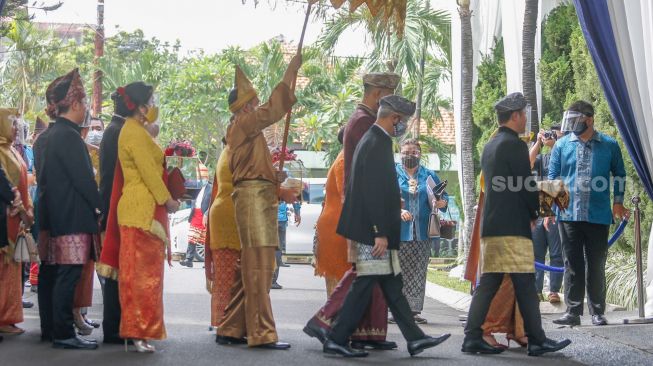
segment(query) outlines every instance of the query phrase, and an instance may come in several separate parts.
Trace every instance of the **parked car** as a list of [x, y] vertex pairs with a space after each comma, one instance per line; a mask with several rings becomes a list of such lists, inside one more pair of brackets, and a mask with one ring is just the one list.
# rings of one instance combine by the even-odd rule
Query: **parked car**
[[294, 217], [290, 214], [286, 242], [286, 254], [305, 255], [313, 255], [313, 241], [316, 222], [322, 210], [322, 205], [325, 195], [325, 190], [326, 178], [309, 178], [305, 180], [306, 185], [302, 195], [301, 222], [299, 226], [294, 225]]

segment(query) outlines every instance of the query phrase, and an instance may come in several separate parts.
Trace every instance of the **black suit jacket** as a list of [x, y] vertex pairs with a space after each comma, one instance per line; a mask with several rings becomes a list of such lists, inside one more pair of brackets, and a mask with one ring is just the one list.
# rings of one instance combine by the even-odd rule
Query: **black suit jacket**
[[366, 245], [374, 245], [375, 237], [388, 237], [388, 249], [399, 249], [401, 221], [400, 215], [401, 209], [401, 200], [393, 153], [393, 143], [391, 137], [377, 125], [373, 125], [365, 134], [356, 148], [352, 163], [352, 169], [346, 189], [345, 200], [337, 231], [341, 235], [347, 238]]
[[[530, 222], [538, 217], [539, 207], [539, 194], [535, 185], [536, 180], [531, 171], [528, 148], [525, 142], [521, 140], [516, 132], [506, 127], [500, 127], [498, 132], [486, 145], [482, 154], [481, 163], [485, 181], [485, 199], [481, 229], [483, 237], [506, 236], [519, 236], [532, 238]], [[531, 189], [526, 189], [529, 184]]]
[[40, 134], [33, 144], [34, 162], [34, 170], [36, 174], [37, 186], [37, 195], [38, 195], [36, 211], [38, 228], [42, 231], [49, 231], [49, 226], [46, 203], [43, 197], [45, 189], [45, 183], [43, 179], [43, 169], [46, 159], [46, 149], [50, 133], [52, 132], [53, 122], [51, 122], [46, 130]]
[[101, 224], [101, 229], [105, 231], [107, 222], [113, 183], [118, 156], [118, 140], [122, 127], [124, 126], [125, 120], [119, 117], [114, 116], [104, 132], [100, 147], [100, 179], [99, 190], [101, 198], [101, 210], [103, 214]]
[[101, 207], [97, 184], [94, 177], [93, 168], [87, 148], [80, 135], [80, 130], [79, 126], [64, 118], [57, 118], [56, 122], [50, 129], [44, 154], [46, 158], [42, 167], [41, 181], [42, 199], [45, 204], [45, 214], [49, 227], [51, 236], [58, 236], [81, 233], [93, 234], [98, 232], [97, 216], [95, 210]]
[[7, 224], [7, 208], [10, 206], [14, 199], [14, 194], [12, 190], [12, 186], [7, 177], [3, 167], [0, 167], [0, 248], [4, 247], [9, 245], [8, 237]]

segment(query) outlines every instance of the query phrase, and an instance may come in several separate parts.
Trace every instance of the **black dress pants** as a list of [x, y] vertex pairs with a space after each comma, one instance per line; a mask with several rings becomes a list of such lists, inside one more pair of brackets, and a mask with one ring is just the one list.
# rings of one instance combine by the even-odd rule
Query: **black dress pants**
[[606, 288], [605, 267], [608, 251], [609, 225], [594, 224], [587, 222], [561, 222], [559, 226], [564, 256], [565, 271], [564, 276], [565, 300], [568, 314], [583, 315], [584, 307], [585, 288], [587, 288], [588, 306], [591, 315], [601, 315], [605, 314], [606, 298]]
[[[532, 273], [511, 273], [510, 276], [512, 280], [515, 291], [516, 300], [523, 317], [525, 331], [529, 341], [535, 344], [540, 344], [544, 342], [546, 338], [541, 323], [541, 317], [535, 281], [535, 275]], [[479, 285], [475, 289], [469, 311], [465, 331], [466, 339], [481, 339], [483, 334], [482, 327], [492, 302], [504, 278], [504, 273], [486, 273], [481, 276]]]
[[57, 340], [62, 340], [75, 337], [74, 321], [72, 311], [76, 286], [80, 279], [83, 267], [82, 265], [46, 265], [41, 265], [39, 276], [39, 290], [38, 294], [39, 302], [39, 309], [41, 320], [42, 337], [47, 339], [51, 337]]
[[103, 320], [102, 324], [104, 335], [104, 340], [115, 340], [120, 338], [119, 332], [121, 316], [121, 309], [119, 297], [119, 290], [118, 281], [108, 278], [104, 278], [105, 284], [104, 283], [103, 300], [104, 307], [103, 310]]
[[421, 339], [426, 336], [423, 332], [415, 323], [413, 314], [402, 290], [403, 286], [402, 275], [384, 275], [358, 276], [353, 282], [331, 331], [330, 339], [341, 345], [345, 345], [351, 335], [356, 329], [370, 302], [374, 286], [378, 283], [381, 288], [389, 308], [405, 339], [409, 342]]

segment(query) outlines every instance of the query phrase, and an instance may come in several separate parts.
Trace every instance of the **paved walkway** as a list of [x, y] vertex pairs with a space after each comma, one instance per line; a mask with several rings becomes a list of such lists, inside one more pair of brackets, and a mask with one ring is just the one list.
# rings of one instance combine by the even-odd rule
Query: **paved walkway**
[[[544, 320], [548, 335], [553, 338], [569, 337], [575, 342], [564, 352], [537, 358], [527, 357], [524, 349], [514, 348], [498, 356], [466, 356], [459, 351], [464, 334], [458, 319], [460, 312], [434, 300], [426, 300], [424, 316], [431, 322], [424, 329], [428, 334], [453, 333], [451, 339], [435, 349], [429, 350], [415, 358], [410, 358], [397, 326], [391, 325], [389, 338], [399, 343], [400, 349], [396, 351], [374, 352], [367, 359], [349, 360], [331, 356], [325, 357], [318, 342], [305, 336], [301, 330], [304, 324], [325, 301], [324, 285], [321, 279], [313, 277], [311, 266], [297, 265], [282, 269], [280, 280], [285, 289], [272, 291], [273, 307], [280, 338], [293, 344], [290, 351], [251, 350], [241, 346], [218, 346], [214, 341], [214, 334], [208, 330], [209, 318], [209, 297], [204, 288], [204, 272], [200, 265], [192, 269], [182, 268], [175, 263], [175, 267], [166, 271], [165, 309], [168, 340], [154, 343], [159, 351], [151, 355], [124, 352], [123, 346], [102, 346], [96, 351], [73, 351], [53, 350], [50, 345], [39, 342], [37, 308], [25, 310], [26, 320], [22, 325], [28, 333], [17, 337], [6, 337], [0, 345], [0, 365], [57, 365], [80, 366], [123, 365], [213, 365], [344, 365], [354, 364], [369, 365], [519, 365], [553, 365], [557, 366], [585, 364], [592, 365], [653, 365], [653, 326], [631, 326], [583, 327], [572, 329], [556, 329], [550, 326], [550, 318]], [[101, 319], [101, 293], [96, 289], [93, 307], [90, 312], [90, 318]], [[613, 313], [619, 320], [626, 315]], [[32, 300], [36, 301], [35, 295], [29, 294]], [[101, 340], [101, 331], [96, 336]]]

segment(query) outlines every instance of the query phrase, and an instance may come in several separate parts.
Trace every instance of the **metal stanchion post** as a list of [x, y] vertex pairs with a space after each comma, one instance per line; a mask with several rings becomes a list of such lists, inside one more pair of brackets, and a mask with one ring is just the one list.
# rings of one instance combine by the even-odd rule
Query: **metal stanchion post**
[[634, 237], [635, 241], [636, 263], [637, 286], [638, 294], [638, 304], [639, 314], [638, 318], [628, 319], [624, 319], [624, 324], [649, 324], [653, 323], [653, 318], [646, 318], [645, 316], [644, 305], [646, 300], [643, 276], [643, 264], [642, 255], [640, 219], [641, 219], [641, 213], [639, 205], [641, 201], [639, 196], [636, 196], [631, 200], [635, 207], [634, 211], [635, 221], [634, 229], [635, 229]]

